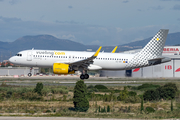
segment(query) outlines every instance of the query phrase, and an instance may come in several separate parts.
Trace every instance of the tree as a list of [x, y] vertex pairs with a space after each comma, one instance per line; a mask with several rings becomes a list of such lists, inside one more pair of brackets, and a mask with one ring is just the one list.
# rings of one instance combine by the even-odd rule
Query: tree
[[118, 100], [123, 101], [128, 97], [128, 91], [126, 86], [125, 86], [123, 91], [121, 91], [118, 97]]
[[42, 96], [42, 94], [43, 84], [39, 82], [39, 83], [36, 84], [36, 88], [34, 88], [34, 92], [35, 92]]
[[87, 89], [86, 85], [85, 85], [83, 80], [80, 80], [76, 82], [76, 86], [74, 88], [74, 95], [73, 100], [74, 106], [76, 111], [85, 112], [89, 109], [89, 102], [87, 98]]
[[110, 112], [110, 106], [108, 104], [107, 108], [107, 112]]
[[141, 103], [141, 113], [144, 109], [143, 102], [143, 98], [142, 96]]
[[173, 100], [171, 98], [171, 111], [173, 111]]

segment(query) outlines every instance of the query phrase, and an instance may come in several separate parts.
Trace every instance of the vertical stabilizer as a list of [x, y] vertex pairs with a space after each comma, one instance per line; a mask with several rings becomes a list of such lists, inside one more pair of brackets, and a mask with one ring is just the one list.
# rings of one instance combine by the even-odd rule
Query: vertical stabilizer
[[126, 67], [126, 69], [131, 69], [139, 67], [144, 67], [149, 65], [148, 59], [149, 60], [154, 59], [160, 57], [162, 54], [164, 46], [166, 41], [167, 35], [169, 30], [167, 29], [161, 29], [150, 41], [143, 49], [132, 58], [129, 62]]

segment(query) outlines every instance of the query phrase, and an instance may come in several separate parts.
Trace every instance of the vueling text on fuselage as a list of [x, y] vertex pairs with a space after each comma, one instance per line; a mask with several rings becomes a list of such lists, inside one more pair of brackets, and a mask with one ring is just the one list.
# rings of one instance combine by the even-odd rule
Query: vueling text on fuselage
[[53, 51], [55, 52], [45, 51], [36, 51], [36, 54], [41, 54], [45, 55], [50, 54], [51, 56], [56, 55], [65, 55], [65, 52], [59, 52]]

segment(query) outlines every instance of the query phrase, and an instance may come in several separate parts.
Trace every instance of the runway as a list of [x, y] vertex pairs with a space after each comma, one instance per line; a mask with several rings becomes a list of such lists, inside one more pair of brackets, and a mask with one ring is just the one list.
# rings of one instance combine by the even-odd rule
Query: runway
[[[8, 85], [23, 86], [34, 86], [38, 83], [36, 82], [41, 82], [45, 85], [54, 86], [63, 86], [61, 85], [68, 86], [75, 86], [76, 82], [79, 80], [80, 80], [78, 76], [42, 76], [24, 77], [17, 78], [6, 76], [8, 77], [0, 77], [0, 85], [3, 81], [4, 82]], [[156, 78], [117, 78], [99, 77], [92, 77], [89, 79], [85, 79], [84, 81], [87, 86], [92, 84], [93, 85], [100, 84], [108, 86], [138, 86], [144, 84], [142, 83], [147, 83], [151, 82], [155, 83], [166, 82], [170, 80], [173, 81], [178, 81], [178, 79], [174, 79]]]
[[[0, 117], [0, 120], [127, 120], [127, 119], [120, 119], [108, 118], [80, 118], [66, 117]], [[134, 120], [141, 120], [139, 119], [133, 119]], [[133, 120], [132, 119], [128, 119], [129, 120]]]

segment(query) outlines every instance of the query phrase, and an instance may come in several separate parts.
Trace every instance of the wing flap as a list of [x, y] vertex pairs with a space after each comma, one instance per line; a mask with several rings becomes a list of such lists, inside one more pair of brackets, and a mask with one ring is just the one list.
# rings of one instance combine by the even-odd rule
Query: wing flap
[[102, 47], [101, 45], [99, 48], [95, 53], [96, 54], [94, 54], [90, 57], [86, 59], [73, 62], [68, 63], [66, 64], [81, 66], [79, 65], [83, 66], [87, 66], [86, 67], [93, 63], [93, 61], [98, 55]]

